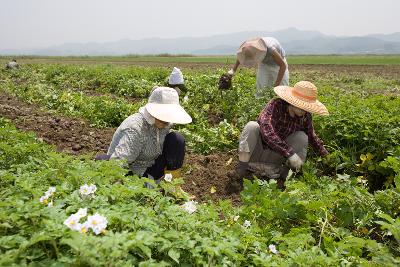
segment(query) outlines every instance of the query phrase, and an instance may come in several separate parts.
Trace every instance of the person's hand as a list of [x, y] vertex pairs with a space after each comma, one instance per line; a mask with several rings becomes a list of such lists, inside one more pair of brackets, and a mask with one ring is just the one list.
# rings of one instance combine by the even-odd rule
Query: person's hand
[[294, 154], [288, 158], [289, 163], [291, 168], [296, 171], [299, 171], [304, 162], [302, 160], [296, 153]]
[[228, 75], [233, 76], [235, 73], [236, 72], [232, 69], [230, 69], [227, 73]]

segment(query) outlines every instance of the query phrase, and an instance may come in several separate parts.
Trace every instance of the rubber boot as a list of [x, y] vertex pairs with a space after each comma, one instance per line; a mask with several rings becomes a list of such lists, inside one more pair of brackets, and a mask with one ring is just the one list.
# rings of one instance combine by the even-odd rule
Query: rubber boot
[[281, 191], [284, 191], [286, 188], [286, 186], [284, 185], [290, 169], [290, 167], [286, 166], [286, 165], [282, 167], [280, 172], [280, 176], [277, 180], [277, 188], [281, 189]]
[[247, 162], [243, 162], [239, 161], [237, 166], [235, 170], [228, 173], [228, 175], [230, 179], [227, 185], [226, 189], [228, 193], [237, 193], [243, 190], [243, 180], [244, 178], [248, 178], [250, 176], [250, 172], [248, 171], [249, 163]]

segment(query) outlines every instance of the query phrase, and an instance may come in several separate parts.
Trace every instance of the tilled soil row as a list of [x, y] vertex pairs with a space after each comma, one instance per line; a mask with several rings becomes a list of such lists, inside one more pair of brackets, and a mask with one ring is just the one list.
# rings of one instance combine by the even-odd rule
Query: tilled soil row
[[[212, 69], [226, 68], [227, 70], [232, 67], [233, 64], [210, 62], [158, 62], [123, 60], [103, 60], [75, 59], [77, 60], [69, 59], [64, 59], [56, 58], [58, 59], [35, 58], [30, 59], [28, 58], [22, 58], [17, 61], [23, 64], [37, 64], [39, 63], [46, 64], [109, 64], [127, 66], [161, 67], [166, 67], [171, 68], [175, 66], [178, 66], [184, 70], [185, 69], [199, 70], [203, 69], [207, 70]], [[355, 74], [359, 75], [360, 73], [373, 75], [388, 79], [399, 79], [400, 75], [400, 65], [366, 65], [322, 64], [291, 64], [289, 68], [290, 72], [317, 72], [321, 75], [330, 75], [331, 73], [340, 74]]]
[[[91, 154], [93, 155], [106, 152], [114, 132], [116, 128], [95, 128], [90, 126], [88, 122], [80, 119], [73, 119], [43, 110], [39, 107], [33, 104], [26, 103], [4, 92], [0, 91], [0, 116], [10, 119], [20, 131], [33, 131], [39, 139], [40, 138], [47, 143], [55, 146], [57, 151], [74, 155]], [[231, 199], [233, 203], [239, 203], [239, 194], [229, 194], [226, 189], [229, 185], [228, 171], [234, 166], [236, 157], [235, 153], [218, 153], [210, 155], [201, 155], [189, 153], [186, 156], [184, 170], [185, 183], [182, 188], [189, 193], [196, 196], [196, 199], [200, 201], [210, 199], [214, 200], [225, 199]], [[216, 193], [211, 193], [211, 188], [215, 189]], [[226, 164], [231, 161], [230, 158], [233, 159], [231, 164]]]

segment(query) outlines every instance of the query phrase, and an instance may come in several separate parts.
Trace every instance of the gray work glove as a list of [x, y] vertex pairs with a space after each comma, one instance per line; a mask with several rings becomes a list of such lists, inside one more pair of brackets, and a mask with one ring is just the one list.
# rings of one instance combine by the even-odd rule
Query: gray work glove
[[262, 176], [267, 177], [271, 179], [276, 179], [280, 177], [280, 169], [277, 165], [273, 164], [269, 164], [261, 162], [253, 162], [249, 163], [249, 170], [255, 173], [257, 177], [258, 176]]
[[300, 157], [295, 153], [296, 154], [294, 154], [288, 158], [288, 161], [291, 168], [292, 169], [296, 171], [299, 171], [304, 163]]

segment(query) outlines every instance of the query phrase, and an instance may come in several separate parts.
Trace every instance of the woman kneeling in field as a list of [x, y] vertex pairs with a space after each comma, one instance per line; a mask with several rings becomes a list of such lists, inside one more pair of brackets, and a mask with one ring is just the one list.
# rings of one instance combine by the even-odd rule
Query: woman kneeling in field
[[166, 173], [171, 173], [173, 177], [180, 177], [180, 168], [182, 167], [185, 153], [185, 141], [183, 136], [177, 132], [169, 132], [173, 123], [182, 124], [190, 123], [192, 119], [180, 105], [177, 90], [167, 87], [156, 87], [152, 92], [146, 105], [140, 108], [138, 113], [132, 115], [125, 119], [117, 129], [113, 136], [107, 155], [101, 155], [95, 159], [123, 159], [127, 160], [131, 172], [141, 177], [147, 177], [151, 179], [158, 180], [163, 177]]
[[239, 163], [235, 172], [231, 173], [231, 181], [229, 189], [232, 193], [238, 191], [242, 188], [244, 178], [251, 177], [253, 173], [259, 176], [265, 176], [269, 178], [277, 179], [279, 189], [284, 189], [284, 184], [290, 168], [297, 171], [301, 168], [306, 159], [308, 145], [310, 144], [320, 156], [327, 156], [328, 152], [314, 130], [311, 113], [322, 115], [329, 115], [328, 111], [324, 105], [317, 100], [317, 88], [311, 82], [303, 81], [299, 81], [294, 87], [284, 86], [279, 86], [274, 88], [275, 93], [280, 97], [270, 101], [259, 116], [257, 122], [253, 121], [248, 122], [241, 134], [239, 141]]

